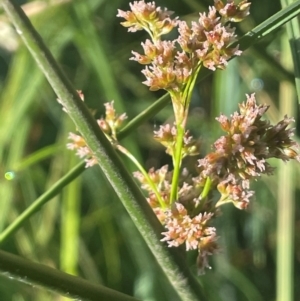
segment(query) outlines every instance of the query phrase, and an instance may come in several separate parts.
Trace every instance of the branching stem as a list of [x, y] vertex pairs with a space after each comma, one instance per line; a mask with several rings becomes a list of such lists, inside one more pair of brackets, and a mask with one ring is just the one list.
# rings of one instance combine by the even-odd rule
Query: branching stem
[[124, 147], [119, 144], [115, 147], [134, 163], [139, 170], [143, 175], [147, 181], [148, 185], [150, 186], [152, 191], [154, 192], [156, 197], [159, 202], [161, 207], [166, 209], [166, 205], [157, 189], [157, 187], [149, 176], [149, 175], [143, 167], [133, 155]]

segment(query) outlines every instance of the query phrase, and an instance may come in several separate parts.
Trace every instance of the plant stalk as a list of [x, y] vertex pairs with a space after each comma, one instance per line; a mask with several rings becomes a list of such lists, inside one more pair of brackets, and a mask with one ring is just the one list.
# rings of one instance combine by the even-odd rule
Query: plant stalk
[[51, 291], [68, 297], [73, 299], [87, 301], [112, 301], [110, 300], [119, 301], [138, 301], [138, 299], [124, 294], [101, 285], [96, 285], [89, 282], [78, 277], [75, 277], [44, 265], [26, 260], [18, 256], [0, 250], [0, 275], [8, 277], [18, 281], [27, 283], [31, 285], [36, 285], [44, 287]]

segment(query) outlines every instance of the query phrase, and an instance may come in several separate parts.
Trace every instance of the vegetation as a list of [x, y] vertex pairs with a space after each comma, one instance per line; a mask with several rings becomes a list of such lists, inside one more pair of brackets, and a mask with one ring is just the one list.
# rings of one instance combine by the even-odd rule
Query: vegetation
[[[203, 267], [212, 266], [204, 275], [199, 276], [199, 249], [184, 253], [184, 248], [169, 248], [161, 241], [163, 229], [130, 174], [137, 169], [133, 163], [116, 154], [113, 147], [93, 119], [106, 118], [103, 104], [114, 100], [114, 107], [118, 113], [126, 112], [128, 117], [123, 128], [109, 139], [117, 138], [136, 160], [143, 163], [146, 170], [172, 164], [172, 160], [152, 137], [152, 132], [166, 122], [173, 123], [170, 99], [162, 90], [153, 92], [140, 83], [144, 80], [136, 63], [128, 60], [132, 49], [141, 53], [140, 42], [148, 38], [143, 31], [128, 35], [116, 15], [123, 17], [118, 9], [128, 11], [128, 2], [99, 0], [79, 1], [53, 1], [20, 3], [33, 24], [33, 28], [19, 9], [8, 0], [0, 0], [3, 10], [0, 21], [5, 36], [1, 39], [0, 152], [1, 159], [0, 220], [0, 268], [1, 274], [0, 293], [3, 300], [62, 300], [69, 297], [84, 300], [229, 300], [293, 300], [300, 296], [299, 288], [293, 286], [299, 279], [299, 251], [297, 190], [298, 164], [270, 162], [276, 169], [275, 176], [262, 176], [250, 187], [256, 194], [245, 212], [227, 204], [221, 205], [222, 214], [211, 223], [217, 230], [219, 250]], [[215, 119], [221, 113], [230, 116], [245, 99], [245, 94], [256, 93], [257, 102], [270, 106], [265, 116], [275, 125], [287, 115], [298, 118], [299, 80], [297, 72], [300, 67], [298, 52], [299, 26], [297, 18], [300, 8], [299, 2], [275, 1], [271, 5], [265, 0], [252, 2], [250, 15], [237, 28], [239, 49], [248, 51], [231, 61], [225, 70], [213, 72], [201, 68], [192, 93], [187, 96], [190, 108], [187, 126], [194, 137], [201, 137], [200, 154], [202, 158], [211, 151], [211, 146], [222, 134]], [[158, 6], [169, 8], [184, 21], [198, 20], [198, 12], [206, 12], [209, 1], [166, 1], [157, 1]], [[79, 130], [99, 166], [88, 168], [66, 146], [69, 133]], [[185, 158], [184, 165], [191, 169], [197, 164], [197, 157]], [[175, 202], [177, 191], [173, 188], [170, 193], [171, 203]], [[178, 155], [174, 154], [175, 169], [179, 170]], [[290, 150], [284, 153], [291, 158], [297, 156]], [[87, 281], [69, 276], [59, 271], [79, 276]], [[85, 97], [83, 101], [75, 90], [81, 90]], [[10, 25], [10, 21], [17, 28], [16, 33]], [[35, 27], [45, 43], [34, 32]], [[175, 39], [173, 31], [168, 38]], [[188, 249], [196, 249], [186, 244]]]

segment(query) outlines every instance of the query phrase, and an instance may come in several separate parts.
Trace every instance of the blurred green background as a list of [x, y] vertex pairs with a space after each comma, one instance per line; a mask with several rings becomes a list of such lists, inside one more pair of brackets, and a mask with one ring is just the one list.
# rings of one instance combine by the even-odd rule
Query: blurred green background
[[[2, 249], [82, 277], [92, 282], [101, 284], [148, 301], [163, 300], [178, 300], [137, 230], [98, 167], [94, 166], [86, 171], [26, 223], [24, 227], [2, 245]], [[79, 162], [74, 153], [66, 149], [68, 133], [77, 131], [72, 123], [56, 101], [56, 96], [8, 21], [2, 10], [0, 18], [0, 232], [39, 196], [68, 171]], [[117, 9], [128, 10], [129, 1], [121, 0], [110, 1], [106, 0], [16, 1], [21, 5], [75, 87], [84, 92], [86, 104], [96, 111], [97, 118], [104, 115], [103, 103], [114, 100], [118, 113], [126, 112], [130, 120], [164, 94], [160, 91], [154, 93], [141, 83], [144, 79], [140, 72], [141, 66], [130, 60], [131, 50], [140, 51], [140, 43], [147, 37], [144, 32], [130, 33], [119, 24], [122, 20], [116, 17]], [[222, 206], [223, 215], [216, 220], [221, 251], [211, 259], [212, 269], [199, 278], [209, 301], [276, 300], [276, 273], [279, 259], [288, 256], [294, 268], [294, 287], [295, 301], [300, 299], [300, 250], [300, 206], [297, 197], [299, 167], [294, 163], [285, 165], [272, 162], [277, 168], [274, 177], [264, 177], [253, 185], [256, 195], [247, 211], [240, 211], [231, 205]], [[258, 101], [270, 105], [267, 118], [276, 123], [286, 114], [297, 116], [297, 98], [295, 92], [293, 70], [286, 29], [282, 27], [279, 31], [268, 36], [261, 42], [248, 50], [240, 57], [231, 61], [226, 71], [218, 71], [197, 84], [192, 100], [189, 126], [195, 137], [201, 137], [203, 155], [210, 150], [210, 146], [221, 133], [214, 118], [221, 113], [232, 114], [237, 108], [237, 104], [245, 100], [245, 93], [256, 93]], [[152, 131], [167, 120], [172, 123], [170, 105], [137, 129], [124, 140], [125, 144], [146, 167], [159, 167], [170, 162], [162, 147], [151, 138]], [[27, 301], [68, 300], [43, 289], [20, 283], [0, 275], [0, 300]], [[238, 28], [241, 35], [268, 18], [281, 9], [280, 0], [252, 0], [251, 14]], [[206, 11], [210, 1], [192, 0], [161, 0], [156, 3], [173, 11], [185, 20], [196, 20], [198, 11]], [[292, 255], [278, 252], [282, 243], [289, 234], [292, 238]], [[190, 252], [187, 256], [192, 270], [196, 271], [196, 253]], [[130, 170], [135, 171], [134, 167], [125, 160]], [[186, 164], [196, 164], [192, 159]]]

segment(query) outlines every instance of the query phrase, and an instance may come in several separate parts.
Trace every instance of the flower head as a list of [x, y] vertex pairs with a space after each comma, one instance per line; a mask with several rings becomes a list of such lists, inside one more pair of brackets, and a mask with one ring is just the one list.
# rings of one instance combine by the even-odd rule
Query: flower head
[[154, 40], [158, 40], [160, 36], [169, 33], [176, 25], [176, 18], [174, 21], [170, 18], [173, 13], [172, 11], [167, 10], [167, 8], [162, 9], [162, 8], [156, 6], [155, 2], [150, 2], [146, 3], [143, 1], [135, 1], [129, 4], [132, 11], [126, 11], [118, 10], [117, 17], [123, 17], [126, 21], [120, 23], [125, 27], [129, 27], [128, 31], [134, 32], [140, 30], [146, 30]]
[[243, 20], [248, 14], [249, 16], [249, 11], [251, 3], [247, 2], [247, 0], [244, 0], [240, 2], [240, 3], [236, 5], [233, 0], [227, 0], [227, 4], [223, 4], [222, 0], [215, 0], [215, 6], [219, 13], [222, 17], [224, 20], [224, 22], [229, 22], [227, 21], [234, 22], [239, 22]]
[[[128, 116], [124, 113], [120, 115], [117, 114], [114, 108], [114, 101], [104, 104], [105, 108], [105, 118], [101, 118], [96, 120], [100, 128], [107, 136], [111, 141], [117, 141], [116, 132], [117, 130], [122, 124], [127, 117]], [[67, 143], [67, 148], [72, 150], [76, 150], [76, 154], [81, 158], [84, 158], [86, 162], [86, 167], [90, 167], [97, 164], [97, 161], [92, 152], [87, 145], [83, 137], [79, 135], [73, 133], [69, 133], [69, 139], [73, 142]], [[84, 97], [81, 91], [78, 91], [80, 97], [83, 101]]]
[[97, 120], [97, 123], [104, 133], [110, 136], [114, 139], [116, 140], [116, 132], [119, 127], [120, 129], [120, 127], [127, 118], [126, 112], [120, 115], [116, 114], [116, 112], [114, 108], [114, 101], [112, 101], [112, 102], [104, 104], [105, 108], [105, 118], [101, 118]]
[[215, 228], [208, 226], [208, 221], [212, 218], [213, 214], [211, 213], [201, 213], [193, 217], [190, 216], [187, 211], [183, 205], [179, 203], [175, 203], [172, 208], [167, 211], [166, 214], [165, 227], [167, 231], [162, 233], [164, 237], [161, 241], [167, 241], [168, 246], [178, 246], [185, 243], [186, 247], [186, 250], [199, 249], [201, 242], [204, 238], [210, 237], [215, 235]]
[[285, 116], [284, 119], [274, 126], [270, 125], [269, 121], [261, 119], [264, 113], [268, 110], [268, 106], [256, 104], [255, 95], [247, 95], [247, 101], [239, 105], [241, 111], [233, 113], [230, 119], [223, 115], [216, 118], [222, 129], [228, 134], [218, 139], [214, 144], [214, 151], [199, 161], [200, 173], [200, 178], [205, 178], [210, 177], [217, 185], [218, 189], [222, 196], [218, 205], [231, 201], [240, 209], [246, 208], [250, 198], [254, 193], [248, 190], [249, 186], [249, 181], [258, 177], [263, 174], [272, 174], [273, 169], [266, 160], [270, 158], [278, 158], [286, 161], [293, 159], [300, 161], [300, 158], [295, 149], [299, 146], [291, 138], [295, 129], [287, 129], [288, 125], [294, 120]]
[[83, 137], [80, 136], [70, 132], [68, 138], [73, 141], [67, 144], [67, 148], [72, 150], [76, 150], [76, 155], [80, 157], [81, 158], [85, 158], [86, 163], [86, 167], [90, 167], [96, 164], [97, 164], [97, 162], [88, 146], [87, 146], [85, 141]]
[[210, 221], [213, 217], [213, 213], [200, 213], [192, 217], [181, 203], [176, 202], [169, 210], [165, 211], [165, 215], [164, 222], [166, 231], [161, 234], [165, 237], [160, 241], [166, 241], [169, 247], [177, 247], [184, 244], [187, 251], [192, 250], [198, 250], [198, 258], [197, 263], [200, 274], [204, 274], [205, 269], [210, 267], [208, 263], [208, 256], [213, 255], [218, 250], [216, 230], [214, 227], [209, 226]]
[[[172, 156], [175, 154], [176, 148], [176, 144], [177, 130], [175, 126], [171, 126], [170, 124], [165, 124], [167, 125], [160, 126], [160, 128], [158, 131], [154, 131], [154, 139], [158, 141], [163, 145], [166, 147], [166, 153]], [[186, 131], [184, 136], [183, 139], [183, 145], [182, 158], [186, 157], [187, 156], [194, 156], [199, 154], [199, 146], [197, 143], [189, 133], [189, 131]]]

